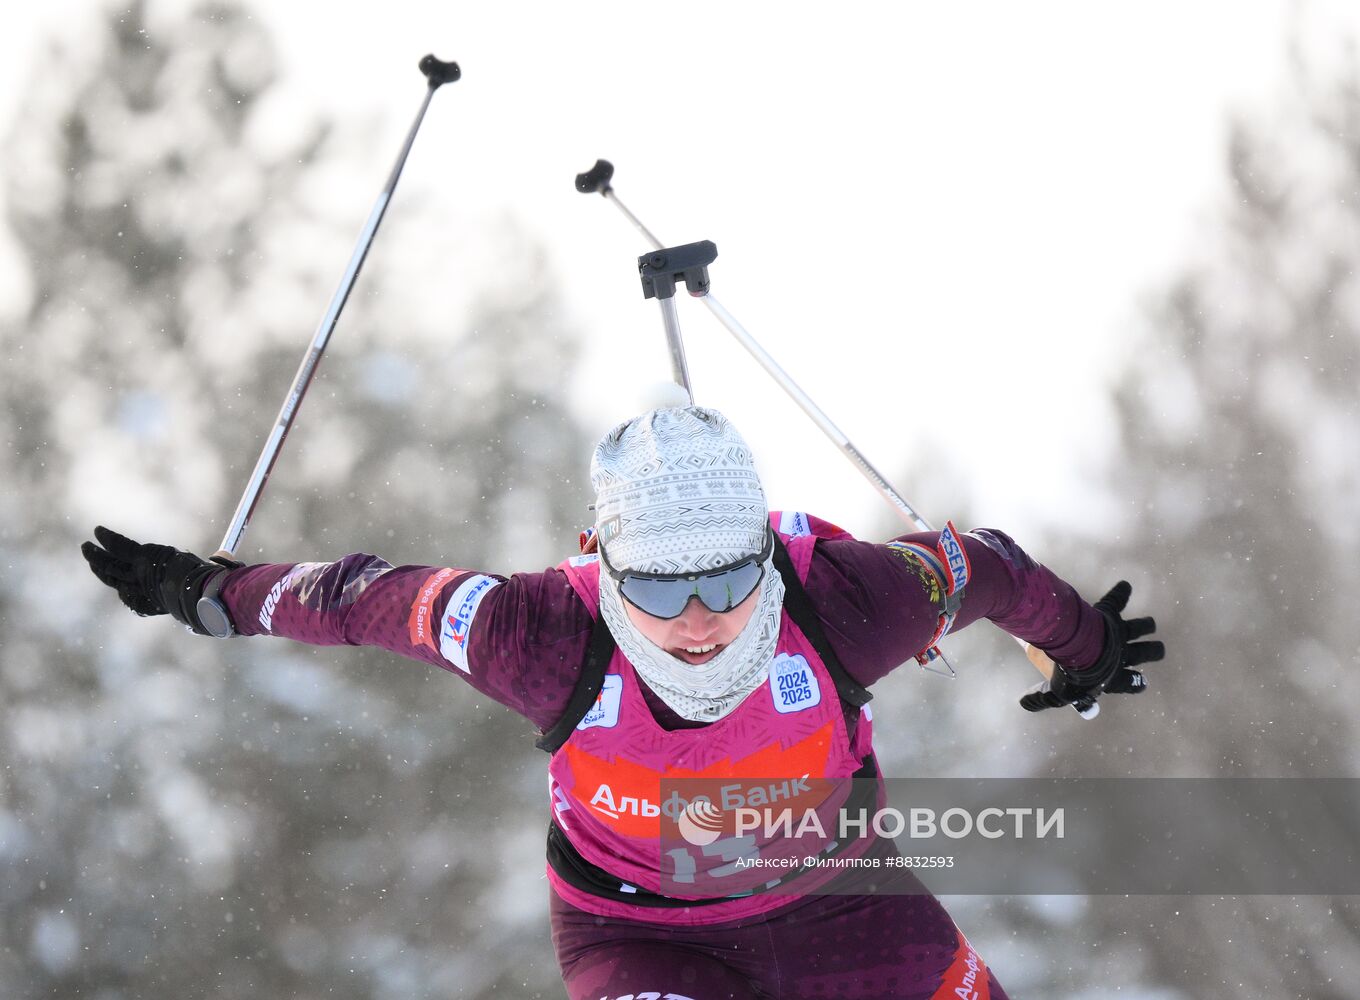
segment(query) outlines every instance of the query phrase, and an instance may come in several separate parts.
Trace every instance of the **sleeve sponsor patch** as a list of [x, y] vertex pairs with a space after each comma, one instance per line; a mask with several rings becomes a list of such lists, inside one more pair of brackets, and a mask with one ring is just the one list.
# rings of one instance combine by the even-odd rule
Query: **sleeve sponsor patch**
[[779, 530], [783, 535], [791, 537], [800, 537], [812, 534], [812, 530], [807, 513], [792, 511], [785, 511], [780, 513]]
[[422, 586], [412, 607], [408, 621], [409, 636], [412, 646], [436, 649], [433, 624], [433, 604], [445, 586], [459, 571], [445, 567], [429, 577]]
[[451, 597], [445, 609], [440, 632], [440, 653], [446, 660], [465, 673], [471, 673], [468, 659], [468, 648], [471, 630], [478, 606], [487, 593], [503, 582], [481, 574], [474, 574], [463, 579]]
[[820, 703], [820, 690], [818, 680], [806, 658], [797, 654], [778, 654], [771, 665], [770, 682], [774, 708], [781, 714], [788, 714], [810, 708]]

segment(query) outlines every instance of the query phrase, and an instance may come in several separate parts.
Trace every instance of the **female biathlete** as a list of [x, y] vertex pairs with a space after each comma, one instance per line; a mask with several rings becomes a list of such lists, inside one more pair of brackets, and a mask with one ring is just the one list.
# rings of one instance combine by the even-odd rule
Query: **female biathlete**
[[[571, 1000], [716, 1000], [720, 998], [932, 998], [1005, 1000], [997, 980], [939, 904], [904, 872], [857, 889], [818, 868], [735, 871], [729, 856], [662, 840], [678, 811], [663, 808], [663, 782], [677, 778], [761, 781], [788, 805], [829, 779], [877, 779], [867, 687], [935, 645], [943, 633], [983, 618], [1045, 651], [1059, 667], [1052, 680], [1021, 699], [1031, 712], [1106, 693], [1138, 693], [1145, 685], [1136, 665], [1163, 657], [1161, 642], [1133, 642], [1154, 630], [1152, 619], [1122, 619], [1130, 588], [1121, 583], [1094, 607], [998, 531], [914, 533], [882, 545], [857, 540], [831, 524], [801, 513], [770, 512], [746, 442], [714, 409], [655, 409], [616, 427], [598, 445], [591, 464], [597, 518], [578, 555], [545, 572], [496, 576], [465, 568], [392, 565], [360, 553], [329, 563], [226, 565], [162, 545], [140, 544], [100, 526], [81, 550], [96, 575], [139, 615], [167, 614], [205, 635], [204, 607], [223, 609], [239, 635], [271, 634], [318, 645], [373, 645], [442, 667], [533, 722], [551, 756], [548, 872], [553, 943]], [[892, 843], [869, 838], [855, 846], [829, 842], [822, 854], [892, 855]], [[778, 831], [745, 852], [778, 856]]]

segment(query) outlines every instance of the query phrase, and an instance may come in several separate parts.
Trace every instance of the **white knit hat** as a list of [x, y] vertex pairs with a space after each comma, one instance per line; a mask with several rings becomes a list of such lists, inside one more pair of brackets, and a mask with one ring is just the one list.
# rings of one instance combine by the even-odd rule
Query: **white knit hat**
[[612, 567], [651, 573], [686, 573], [707, 571], [745, 558], [763, 550], [768, 528], [768, 510], [749, 447], [728, 420], [715, 410], [691, 406], [653, 409], [612, 429], [597, 446], [591, 465], [591, 479], [596, 495], [596, 520], [601, 545]]
[[[614, 428], [598, 445], [591, 463], [591, 478], [597, 497], [597, 527], [602, 553], [613, 567], [641, 572], [680, 574], [702, 572], [745, 559], [763, 550], [769, 532], [767, 504], [746, 442], [718, 411], [690, 406], [653, 409]], [[754, 609], [740, 633], [708, 663], [695, 666], [675, 657], [643, 635], [630, 618], [616, 582], [608, 573], [600, 573], [600, 612], [620, 649], [653, 691], [681, 717], [711, 723], [731, 713], [768, 675], [780, 635], [784, 587], [768, 556]]]

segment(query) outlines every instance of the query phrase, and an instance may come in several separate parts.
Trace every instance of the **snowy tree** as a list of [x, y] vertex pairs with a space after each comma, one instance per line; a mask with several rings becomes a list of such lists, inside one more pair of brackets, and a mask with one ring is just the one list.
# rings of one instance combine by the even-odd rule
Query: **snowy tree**
[[[1360, 637], [1354, 609], [1360, 480], [1360, 75], [1350, 49], [1337, 76], [1296, 54], [1290, 86], [1276, 108], [1236, 119], [1225, 156], [1228, 197], [1179, 276], [1151, 299], [1113, 395], [1120, 435], [1101, 483], [1123, 499], [1126, 517], [1101, 538], [1021, 538], [1022, 544], [1095, 599], [1119, 575], [1133, 581], [1136, 612], [1155, 614], [1168, 659], [1147, 669], [1152, 688], [1140, 698], [1110, 697], [1098, 721], [1082, 725], [1063, 712], [1024, 716], [1013, 700], [1031, 676], [1010, 667], [1017, 653], [1004, 639], [973, 627], [946, 647], [963, 669], [947, 692], [905, 669], [875, 690], [907, 701], [878, 710], [910, 716], [914, 735], [883, 750], [895, 773], [1109, 777], [1343, 777], [1360, 769]], [[1184, 998], [1222, 993], [1334, 1000], [1354, 995], [1360, 910], [1348, 897], [960, 897], [950, 909], [1013, 993]], [[913, 502], [969, 520], [958, 502], [913, 494]], [[1232, 830], [1224, 830], [1222, 856], [1233, 858]]]
[[[311, 195], [318, 172], [359, 143], [316, 119], [277, 127], [275, 64], [267, 36], [242, 7], [219, 3], [176, 18], [141, 3], [109, 13], [96, 51], [55, 51], [29, 89], [8, 147], [9, 226], [29, 265], [27, 311], [0, 329], [7, 448], [0, 455], [0, 634], [0, 992], [7, 996], [191, 997], [206, 996], [385, 997], [531, 995], [558, 982], [543, 930], [543, 764], [527, 724], [440, 671], [370, 652], [315, 650], [267, 640], [215, 643], [189, 636], [165, 619], [138, 621], [90, 578], [76, 549], [94, 523], [204, 552], [214, 547], [360, 222]], [[325, 560], [361, 548], [397, 562], [430, 562], [508, 572], [556, 563], [587, 513], [581, 479], [589, 447], [567, 414], [561, 384], [576, 352], [548, 275], [528, 289], [491, 287], [474, 309], [435, 325], [404, 304], [409, 276], [382, 269], [383, 250], [419, 229], [422, 219], [399, 195], [240, 553], [249, 561]], [[527, 235], [508, 229], [480, 240], [477, 252], [494, 267], [538, 253]], [[469, 254], [440, 248], [443, 268], [470, 267]]]
[[[1114, 451], [1112, 482], [1128, 503], [1119, 541], [1097, 543], [1102, 561], [1134, 581], [1139, 605], [1157, 616], [1168, 659], [1149, 668], [1150, 691], [1131, 704], [1113, 698], [1096, 725], [1072, 727], [1058, 735], [1052, 773], [1116, 776], [1333, 777], [1354, 775], [1360, 762], [1355, 705], [1360, 703], [1360, 641], [1352, 599], [1357, 583], [1355, 498], [1360, 491], [1360, 277], [1360, 79], [1352, 52], [1339, 79], [1323, 78], [1300, 61], [1278, 109], [1235, 121], [1227, 154], [1230, 199], [1217, 224], [1207, 229], [1196, 258], [1148, 310], [1148, 321], [1115, 394], [1121, 438]], [[1360, 909], [1343, 897], [1193, 897], [1178, 898], [1097, 898], [1074, 911], [1077, 921], [1062, 933], [1068, 947], [1089, 946], [1141, 983], [1187, 997], [1219, 992], [1337, 1000], [1354, 994]], [[1092, 988], [1111, 979], [1104, 968], [1090, 971]], [[1232, 831], [1223, 831], [1223, 856], [1232, 863]]]

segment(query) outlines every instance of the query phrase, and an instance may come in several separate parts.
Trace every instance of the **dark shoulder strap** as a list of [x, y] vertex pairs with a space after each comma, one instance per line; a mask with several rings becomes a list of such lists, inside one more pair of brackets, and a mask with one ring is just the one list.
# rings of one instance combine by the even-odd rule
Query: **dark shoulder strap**
[[841, 699], [853, 706], [860, 707], [872, 699], [872, 694], [851, 677], [839, 660], [826, 637], [822, 624], [802, 583], [781, 538], [776, 534], [773, 561], [784, 582], [785, 592], [783, 608], [817, 651], [834, 682]]
[[603, 618], [596, 616], [583, 666], [568, 704], [562, 716], [536, 743], [537, 747], [551, 754], [556, 752], [567, 740], [577, 725], [584, 717], [599, 696], [607, 668], [616, 647], [613, 636]]

